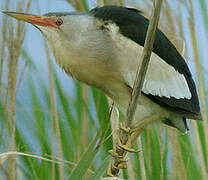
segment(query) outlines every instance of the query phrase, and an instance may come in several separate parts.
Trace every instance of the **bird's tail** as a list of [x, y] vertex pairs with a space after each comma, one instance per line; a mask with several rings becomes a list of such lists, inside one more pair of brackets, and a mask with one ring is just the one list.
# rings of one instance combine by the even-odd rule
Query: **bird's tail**
[[188, 132], [189, 128], [188, 129], [187, 119], [183, 117], [177, 117], [173, 119], [167, 119], [163, 120], [163, 123], [169, 126], [173, 127], [177, 129], [181, 132], [185, 134], [186, 133]]

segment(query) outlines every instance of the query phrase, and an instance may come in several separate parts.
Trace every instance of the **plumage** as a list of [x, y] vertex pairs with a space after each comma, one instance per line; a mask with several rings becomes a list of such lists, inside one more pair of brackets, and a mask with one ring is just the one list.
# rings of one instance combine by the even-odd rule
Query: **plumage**
[[[200, 108], [197, 94], [195, 85], [190, 71], [185, 61], [174, 46], [162, 32], [158, 29], [156, 32], [155, 43], [154, 41], [153, 52], [157, 55], [164, 61], [175, 69], [179, 73], [182, 75], [181, 78], [185, 77], [186, 83], [188, 86], [191, 93], [191, 99], [188, 94], [187, 98], [182, 98], [168, 97], [154, 94], [144, 93], [149, 91], [149, 89], [142, 93], [145, 94], [154, 101], [172, 110], [186, 115], [186, 117], [197, 119], [201, 119]], [[137, 43], [141, 46], [144, 46], [145, 38], [149, 23], [149, 20], [144, 17], [141, 12], [135, 9], [122, 7], [110, 6], [104, 6], [106, 7], [96, 8], [90, 11], [91, 14], [97, 18], [103, 21], [109, 21], [115, 23], [119, 28], [119, 32], [126, 37]]]

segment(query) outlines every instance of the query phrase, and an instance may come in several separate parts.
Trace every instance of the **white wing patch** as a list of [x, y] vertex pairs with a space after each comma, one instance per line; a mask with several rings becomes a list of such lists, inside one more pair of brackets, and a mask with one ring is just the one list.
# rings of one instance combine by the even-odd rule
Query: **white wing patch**
[[[155, 96], [164, 97], [168, 98], [173, 97], [177, 99], [181, 99], [185, 98], [190, 100], [192, 96], [185, 78], [183, 74], [181, 74], [175, 70], [172, 66], [167, 63], [154, 53], [152, 53], [150, 62], [148, 68], [143, 87], [142, 91], [147, 94], [151, 94]], [[125, 81], [132, 87], [133, 87], [134, 82], [138, 65], [141, 63], [141, 56], [143, 47], [128, 38], [125, 37], [119, 33], [119, 27], [114, 24], [112, 24], [108, 27], [111, 32], [111, 37], [116, 45], [117, 49], [117, 61], [119, 61], [121, 72]]]
[[191, 97], [191, 93], [185, 78], [183, 74], [181, 74], [175, 70], [172, 66], [169, 65], [165, 62], [160, 59], [159, 61], [154, 54], [151, 59], [144, 83], [142, 91], [147, 94], [151, 94], [157, 96], [163, 97], [163, 96], [168, 98], [173, 97], [177, 99], [186, 98], [186, 99], [190, 99]]
[[[167, 97], [168, 98], [173, 97], [177, 99], [185, 98], [187, 99], [191, 99], [191, 93], [185, 78], [183, 74], [181, 74], [175, 70], [175, 69], [160, 58], [156, 54], [152, 53], [151, 59], [148, 68], [142, 90], [145, 94], [151, 94], [155, 96], [163, 97]], [[136, 71], [126, 72], [126, 78], [125, 78], [131, 87], [133, 87], [134, 82], [136, 74]]]

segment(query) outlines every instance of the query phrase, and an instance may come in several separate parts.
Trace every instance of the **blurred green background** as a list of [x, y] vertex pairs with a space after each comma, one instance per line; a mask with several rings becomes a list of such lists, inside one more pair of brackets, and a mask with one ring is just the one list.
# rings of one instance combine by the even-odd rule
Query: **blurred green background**
[[[94, 88], [89, 87], [70, 78], [55, 64], [54, 58], [44, 41], [39, 31], [30, 25], [12, 19], [0, 13], [0, 122], [0, 179], [30, 179], [51, 180], [60, 179], [99, 179], [106, 176], [106, 172], [110, 159], [108, 152], [113, 146], [113, 137], [117, 127], [113, 122], [118, 122], [116, 111], [111, 118], [109, 112], [110, 106], [106, 97], [103, 93]], [[173, 129], [157, 124], [145, 130], [133, 146], [141, 152], [128, 155], [128, 168], [122, 171], [120, 177], [125, 179], [140, 180], [161, 180], [165, 179], [172, 180], [208, 180], [208, 128], [207, 124], [208, 96], [208, 4], [207, 0], [164, 0], [161, 15], [159, 26], [184, 56], [194, 76], [195, 81], [198, 87], [204, 122], [189, 121], [190, 132], [184, 135]], [[63, 0], [0, 0], [1, 11], [7, 10], [40, 14], [52, 11], [80, 11], [85, 12], [98, 5], [111, 4], [137, 8], [143, 11], [145, 16], [150, 17], [152, 6], [151, 0]]]

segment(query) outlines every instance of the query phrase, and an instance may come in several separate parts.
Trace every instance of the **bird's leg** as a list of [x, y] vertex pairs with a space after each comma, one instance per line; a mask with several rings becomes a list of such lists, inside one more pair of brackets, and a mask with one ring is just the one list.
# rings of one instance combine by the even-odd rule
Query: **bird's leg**
[[131, 127], [131, 131], [132, 135], [133, 133], [137, 134], [142, 132], [144, 129], [146, 127], [153, 122], [162, 118], [160, 117], [163, 117], [163, 113], [161, 112], [162, 113], [157, 113], [151, 116], [145, 118], [140, 121], [136, 124], [135, 124]]
[[110, 163], [109, 166], [107, 173], [109, 176], [114, 177], [118, 176], [120, 169], [123, 169], [127, 167], [127, 161], [125, 158], [127, 152], [140, 152], [131, 148], [132, 142], [142, 133], [146, 126], [154, 121], [158, 120], [161, 117], [161, 113], [158, 113], [146, 118], [141, 121], [137, 124], [130, 128], [127, 128], [120, 124], [120, 127], [118, 131], [118, 136], [116, 144], [114, 147], [114, 149], [110, 151], [109, 152], [113, 158]]

